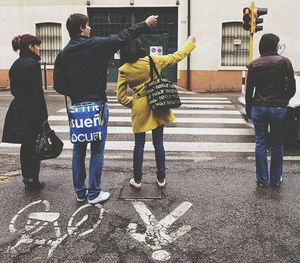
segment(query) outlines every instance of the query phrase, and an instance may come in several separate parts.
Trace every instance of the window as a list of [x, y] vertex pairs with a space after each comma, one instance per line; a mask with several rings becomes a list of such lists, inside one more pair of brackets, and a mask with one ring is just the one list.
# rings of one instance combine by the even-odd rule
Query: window
[[221, 61], [221, 66], [243, 66], [247, 65], [248, 61], [249, 49], [249, 33], [242, 28], [242, 22], [227, 22], [222, 24], [222, 38]]
[[54, 65], [55, 60], [57, 55], [61, 50], [62, 46], [62, 41], [61, 24], [59, 23], [38, 23], [40, 24], [36, 24], [36, 34], [41, 40], [42, 41], [41, 46], [41, 64], [45, 63], [48, 65]]

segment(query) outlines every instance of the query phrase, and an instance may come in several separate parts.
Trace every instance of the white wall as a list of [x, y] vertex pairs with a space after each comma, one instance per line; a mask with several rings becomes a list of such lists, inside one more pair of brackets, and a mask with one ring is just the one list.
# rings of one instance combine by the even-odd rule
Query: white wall
[[[87, 11], [86, 0], [11, 0], [9, 1], [0, 1], [0, 15], [1, 21], [4, 21], [1, 27], [1, 38], [0, 69], [5, 69], [9, 68], [12, 62], [17, 56], [13, 51], [11, 47], [11, 40], [15, 35], [27, 33], [35, 34], [35, 24], [41, 22], [57, 22], [62, 24], [63, 34], [63, 46], [68, 42], [69, 37], [65, 27], [66, 20], [71, 13], [77, 12], [86, 13]], [[222, 69], [221, 64], [221, 46], [222, 22], [233, 21], [242, 21], [242, 9], [246, 6], [250, 6], [252, 0], [191, 0], [191, 34], [196, 36], [197, 40], [197, 49], [192, 52], [191, 59], [191, 70], [215, 70]], [[290, 0], [286, 1], [276, 0], [255, 0], [256, 7], [264, 7], [268, 8], [268, 14], [263, 16], [264, 20], [263, 24], [264, 30], [259, 32], [254, 35], [254, 57], [258, 57], [258, 42], [263, 33], [271, 32], [277, 34], [281, 39], [281, 43], [285, 44], [286, 48], [283, 55], [289, 57], [293, 64], [295, 70], [300, 71], [300, 25], [298, 21], [298, 17], [300, 13], [300, 0]], [[182, 46], [187, 37], [187, 0], [180, 0], [178, 30], [179, 34], [178, 39], [178, 45]], [[149, 6], [176, 6], [176, 0], [134, 0], [134, 7]], [[92, 7], [130, 6], [129, 0], [90, 0]], [[179, 64], [179, 69], [186, 69], [186, 61]]]
[[[47, 22], [56, 22], [62, 24], [62, 29], [63, 47], [69, 40], [69, 36], [65, 26], [66, 21], [70, 14], [76, 12], [86, 13], [86, 6], [76, 6], [76, 8], [69, 6], [61, 6], [28, 6], [18, 7], [18, 15], [16, 15], [16, 7], [1, 7], [1, 21], [7, 21], [7, 27], [2, 27], [2, 31], [4, 28], [4, 33], [0, 35], [5, 36], [1, 40], [1, 51], [0, 68], [5, 69], [9, 68], [14, 60], [18, 57], [18, 53], [14, 52], [11, 45], [11, 41], [15, 36], [19, 34], [23, 34], [27, 33], [35, 35], [36, 33], [36, 29], [35, 27], [36, 23]], [[8, 23], [8, 21], [13, 21], [13, 23]]]
[[[195, 34], [198, 40], [198, 47], [192, 59], [192, 69], [203, 70], [212, 70], [221, 69], [221, 48], [222, 22], [233, 21], [242, 21], [242, 9], [247, 6], [250, 6], [251, 1], [239, 0], [193, 0], [191, 9], [192, 25], [191, 33]], [[281, 40], [280, 42], [285, 44], [286, 48], [283, 55], [289, 57], [294, 66], [295, 70], [300, 70], [300, 25], [297, 18], [300, 14], [300, 0], [294, 0], [285, 1], [275, 0], [256, 0], [254, 6], [268, 8], [268, 14], [260, 17], [264, 18], [263, 27], [265, 28], [254, 35], [254, 58], [258, 56], [258, 44], [261, 37], [264, 33], [273, 33], [279, 36]]]

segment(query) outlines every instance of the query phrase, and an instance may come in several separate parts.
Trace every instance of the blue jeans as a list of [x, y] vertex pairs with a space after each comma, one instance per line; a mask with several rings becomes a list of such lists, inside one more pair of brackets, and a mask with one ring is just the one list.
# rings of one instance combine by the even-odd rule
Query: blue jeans
[[[282, 175], [283, 157], [283, 133], [284, 121], [287, 114], [287, 108], [272, 107], [260, 106], [253, 106], [252, 109], [251, 114], [255, 129], [255, 136], [256, 146], [255, 150], [256, 166], [256, 177], [259, 182], [263, 184], [268, 184], [269, 178], [272, 185], [278, 183]], [[267, 144], [270, 143], [271, 153], [270, 178], [269, 177], [268, 169], [267, 156]], [[270, 134], [268, 134], [268, 126], [270, 126]]]
[[[162, 182], [165, 178], [165, 152], [163, 142], [163, 132], [164, 126], [162, 125], [152, 130], [152, 139], [155, 150], [155, 157], [157, 169], [157, 179]], [[143, 159], [145, 140], [145, 132], [141, 133], [135, 133], [135, 141], [133, 161], [134, 177], [134, 179], [136, 183], [140, 183], [142, 179], [142, 171]]]
[[108, 107], [107, 103], [104, 103], [103, 114], [103, 124], [102, 141], [95, 141], [91, 142], [91, 155], [90, 160], [89, 169], [88, 188], [85, 183], [86, 175], [85, 163], [86, 151], [88, 142], [84, 142], [74, 143], [73, 148], [72, 168], [73, 178], [73, 183], [74, 189], [76, 193], [79, 198], [84, 198], [88, 189], [88, 199], [91, 200], [96, 198], [99, 194], [101, 190], [101, 180], [102, 172], [104, 161], [104, 153], [107, 131], [108, 118], [109, 116], [108, 111]]

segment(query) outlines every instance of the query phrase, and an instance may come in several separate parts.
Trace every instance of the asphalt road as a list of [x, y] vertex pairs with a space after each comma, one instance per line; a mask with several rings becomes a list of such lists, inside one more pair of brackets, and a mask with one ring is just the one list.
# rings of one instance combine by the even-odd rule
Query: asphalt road
[[[126, 263], [145, 262], [182, 262], [186, 263], [221, 262], [235, 263], [260, 262], [300, 262], [300, 203], [299, 192], [300, 184], [298, 151], [293, 151], [284, 164], [284, 183], [279, 187], [258, 188], [255, 183], [255, 165], [252, 152], [209, 152], [167, 151], [167, 187], [163, 190], [157, 189], [155, 183], [155, 163], [153, 151], [147, 151], [145, 155], [143, 184], [141, 192], [137, 193], [128, 187], [128, 182], [132, 175], [132, 150], [108, 150], [102, 181], [103, 189], [111, 193], [111, 199], [100, 206], [90, 206], [76, 202], [72, 187], [70, 150], [66, 149], [60, 159], [43, 161], [40, 177], [47, 185], [41, 192], [33, 193], [25, 192], [19, 175], [9, 176], [0, 180], [0, 262], [76, 262]], [[200, 137], [183, 134], [166, 135], [166, 141], [175, 141], [196, 143], [201, 140], [222, 143], [233, 141], [237, 143], [253, 143], [252, 135], [232, 136], [201, 135]], [[57, 111], [64, 107], [63, 98], [47, 95], [49, 115], [57, 115]], [[10, 98], [1, 93], [0, 119], [2, 123]], [[1, 148], [1, 155], [11, 156], [18, 161], [18, 148]], [[205, 96], [226, 97], [234, 104], [238, 95], [233, 93], [223, 94], [205, 94]], [[130, 140], [130, 134], [113, 134], [110, 140]], [[8, 161], [0, 161], [3, 170]], [[139, 196], [144, 198], [126, 200], [126, 196], [132, 198]], [[243, 126], [229, 124], [230, 129]], [[200, 127], [214, 127], [212, 123]], [[191, 97], [200, 95], [190, 93]], [[16, 160], [14, 169], [18, 169]]]

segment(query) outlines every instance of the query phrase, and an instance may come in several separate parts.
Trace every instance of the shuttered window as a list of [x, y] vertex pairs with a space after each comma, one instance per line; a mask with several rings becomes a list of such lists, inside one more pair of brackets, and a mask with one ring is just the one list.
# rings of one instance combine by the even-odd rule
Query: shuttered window
[[242, 22], [227, 22], [222, 24], [222, 38], [221, 61], [221, 66], [246, 66], [248, 61], [249, 47], [249, 32], [244, 30], [242, 27]]
[[38, 23], [40, 24], [36, 24], [36, 34], [41, 40], [42, 41], [41, 46], [41, 63], [45, 63], [48, 65], [54, 65], [55, 59], [57, 55], [62, 48], [62, 33], [61, 24], [59, 23]]

